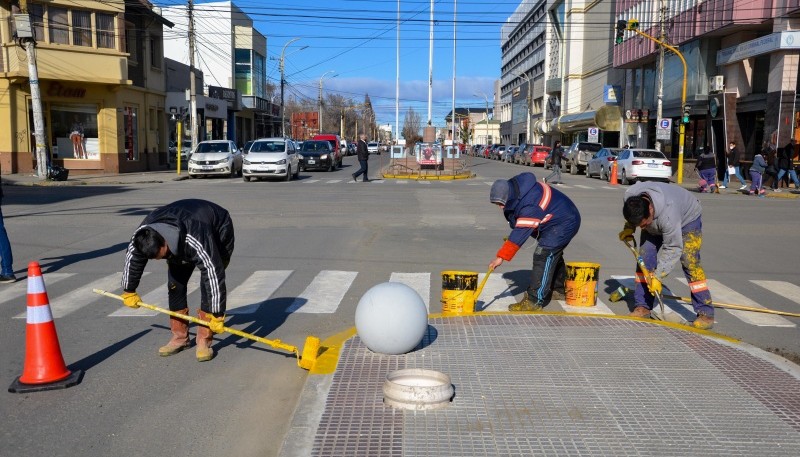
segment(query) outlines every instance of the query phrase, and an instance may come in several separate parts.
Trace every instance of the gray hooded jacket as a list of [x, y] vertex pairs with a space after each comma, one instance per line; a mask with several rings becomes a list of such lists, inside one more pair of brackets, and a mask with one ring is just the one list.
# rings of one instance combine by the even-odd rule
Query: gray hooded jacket
[[657, 182], [639, 182], [628, 188], [624, 195], [624, 201], [631, 197], [646, 194], [650, 197], [654, 208], [654, 221], [645, 228], [649, 234], [662, 236], [663, 242], [658, 254], [658, 264], [654, 273], [658, 279], [668, 275], [679, 261], [683, 251], [682, 227], [695, 220], [701, 216], [702, 210], [698, 199], [685, 189], [677, 185]]

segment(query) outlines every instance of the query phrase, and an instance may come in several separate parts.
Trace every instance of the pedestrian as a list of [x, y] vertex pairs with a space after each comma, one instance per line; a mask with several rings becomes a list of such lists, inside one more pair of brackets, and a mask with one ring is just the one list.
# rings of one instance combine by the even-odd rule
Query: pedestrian
[[631, 243], [636, 227], [641, 229], [639, 253], [651, 277], [647, 279], [637, 265], [634, 299], [635, 307], [630, 316], [645, 318], [650, 317], [655, 293], [662, 293], [662, 281], [680, 261], [691, 292], [691, 300], [697, 317], [692, 325], [697, 329], [711, 329], [714, 323], [714, 310], [704, 271], [700, 264], [700, 250], [702, 243], [702, 208], [696, 197], [682, 187], [667, 183], [653, 182], [640, 182], [627, 189], [624, 195], [623, 215], [626, 222], [618, 237], [623, 241]]
[[[226, 303], [226, 276], [225, 272], [234, 250], [234, 227], [228, 211], [212, 202], [198, 199], [188, 199], [177, 201], [154, 210], [146, 217], [133, 234], [126, 253], [122, 279], [123, 301], [126, 306], [137, 308], [141, 299], [136, 292], [148, 259], [166, 260], [169, 310], [185, 315], [189, 313], [187, 297], [188, 282], [196, 267], [201, 273], [201, 301], [198, 313], [201, 320], [209, 321], [209, 327], [198, 326], [196, 341], [196, 356], [198, 361], [209, 361], [215, 356], [211, 346], [213, 334], [223, 332]], [[159, 355], [168, 356], [178, 353], [189, 346], [188, 323], [184, 320], [170, 316], [171, 340], [159, 349]]]
[[534, 251], [530, 283], [521, 301], [508, 306], [509, 311], [538, 311], [552, 299], [564, 299], [566, 272], [563, 252], [580, 228], [581, 218], [578, 209], [566, 195], [542, 182], [537, 182], [535, 174], [526, 172], [507, 180], [501, 179], [494, 182], [490, 191], [490, 202], [500, 207], [512, 230], [510, 235], [497, 253], [495, 259], [488, 265], [492, 269], [497, 268], [505, 261], [510, 261], [525, 242], [531, 237], [536, 238], [538, 243]]
[[545, 183], [549, 183], [551, 177], [557, 176], [557, 181], [553, 182], [553, 184], [562, 184], [561, 168], [561, 164], [563, 155], [563, 150], [561, 146], [561, 141], [556, 140], [549, 154], [546, 158], [552, 166], [552, 173], [545, 178], [544, 181]]
[[357, 158], [360, 165], [360, 169], [356, 172], [352, 174], [353, 181], [357, 181], [357, 177], [363, 175], [363, 182], [369, 182], [368, 175], [368, 163], [369, 155], [368, 146], [366, 140], [366, 134], [362, 133], [358, 142], [357, 143]]
[[754, 156], [753, 162], [750, 168], [751, 184], [749, 195], [757, 195], [762, 196], [766, 193], [763, 188], [762, 179], [768, 165], [762, 154], [760, 152]]
[[762, 187], [767, 187], [768, 183], [773, 192], [779, 192], [777, 176], [778, 172], [778, 164], [777, 151], [766, 145], [762, 152], [762, 157], [764, 157], [767, 165], [763, 176]]
[[2, 201], [4, 197], [2, 186], [2, 182], [0, 180], [0, 283], [12, 283], [16, 281], [16, 279], [13, 268], [13, 254], [11, 248], [10, 241], [4, 224], [4, 220], [2, 212]]
[[[794, 168], [794, 163], [793, 158], [795, 151], [796, 140], [793, 137], [786, 146], [778, 152], [778, 170], [777, 181], [779, 182], [784, 175], [788, 175], [794, 184], [796, 190], [800, 189], [800, 181]], [[787, 190], [788, 188], [788, 182], [787, 184]]]
[[700, 154], [696, 162], [695, 168], [700, 176], [699, 189], [700, 192], [713, 192], [717, 184], [716, 179], [716, 164], [714, 152], [711, 150], [707, 150]]
[[731, 172], [733, 172], [741, 184], [740, 191], [747, 188], [747, 183], [741, 173], [740, 164], [740, 158], [738, 149], [734, 140], [729, 143], [729, 150], [727, 156], [727, 167], [724, 180], [720, 188], [724, 189], [726, 188], [731, 177]]

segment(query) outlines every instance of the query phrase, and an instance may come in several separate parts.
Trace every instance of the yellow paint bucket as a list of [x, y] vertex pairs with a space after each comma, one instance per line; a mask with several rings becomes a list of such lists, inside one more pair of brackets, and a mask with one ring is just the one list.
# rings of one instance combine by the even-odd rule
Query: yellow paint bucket
[[597, 298], [600, 264], [585, 262], [566, 262], [566, 281], [565, 285], [566, 299], [566, 304], [574, 306], [595, 306]]
[[442, 314], [470, 314], [474, 312], [475, 300], [475, 293], [477, 289], [478, 279], [478, 273], [466, 271], [442, 271]]

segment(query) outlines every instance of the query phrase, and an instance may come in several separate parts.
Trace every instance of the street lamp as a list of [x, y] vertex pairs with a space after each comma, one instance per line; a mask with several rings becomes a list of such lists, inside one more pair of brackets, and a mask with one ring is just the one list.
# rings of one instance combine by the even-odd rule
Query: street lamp
[[[280, 72], [281, 76], [280, 86], [281, 104], [281, 136], [285, 137], [285, 111], [284, 106], [285, 102], [284, 95], [285, 78], [284, 76], [285, 64], [284, 66], [285, 58], [285, 52], [287, 47], [292, 43], [299, 40], [301, 38], [297, 37], [290, 40], [283, 47], [279, 61]], [[296, 52], [304, 49], [309, 46], [304, 46], [293, 52]]]
[[[326, 72], [320, 77], [319, 84], [319, 96], [318, 101], [319, 105], [318, 112], [318, 122], [319, 134], [323, 133], [322, 132], [322, 83], [323, 79], [327, 74], [331, 73], [335, 73], [334, 69]], [[336, 73], [332, 78], [338, 76]]]
[[527, 108], [526, 131], [526, 143], [532, 143], [531, 130], [531, 123], [530, 123], [532, 112], [532, 95], [531, 80], [530, 76], [526, 73], [521, 74], [513, 71], [511, 71], [512, 74], [518, 77], [525, 79], [528, 85], [527, 98], [526, 102]]
[[489, 122], [488, 106], [489, 108], [488, 98], [485, 93], [481, 92], [477, 92], [473, 95], [477, 96], [481, 95], [485, 99], [486, 105], [486, 112], [485, 127], [486, 133], [485, 131], [485, 136], [488, 146], [489, 129], [488, 120]]

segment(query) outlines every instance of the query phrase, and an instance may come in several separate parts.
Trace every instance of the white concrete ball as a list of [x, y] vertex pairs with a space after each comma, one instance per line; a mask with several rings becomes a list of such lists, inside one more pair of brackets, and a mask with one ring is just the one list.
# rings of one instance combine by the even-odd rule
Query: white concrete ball
[[392, 355], [403, 354], [412, 350], [421, 342], [427, 330], [428, 323], [427, 316], [427, 310], [423, 299], [415, 290], [405, 284], [394, 282], [385, 282], [372, 287], [361, 298], [357, 306], [355, 316], [355, 326], [359, 337], [370, 350], [377, 353]]

